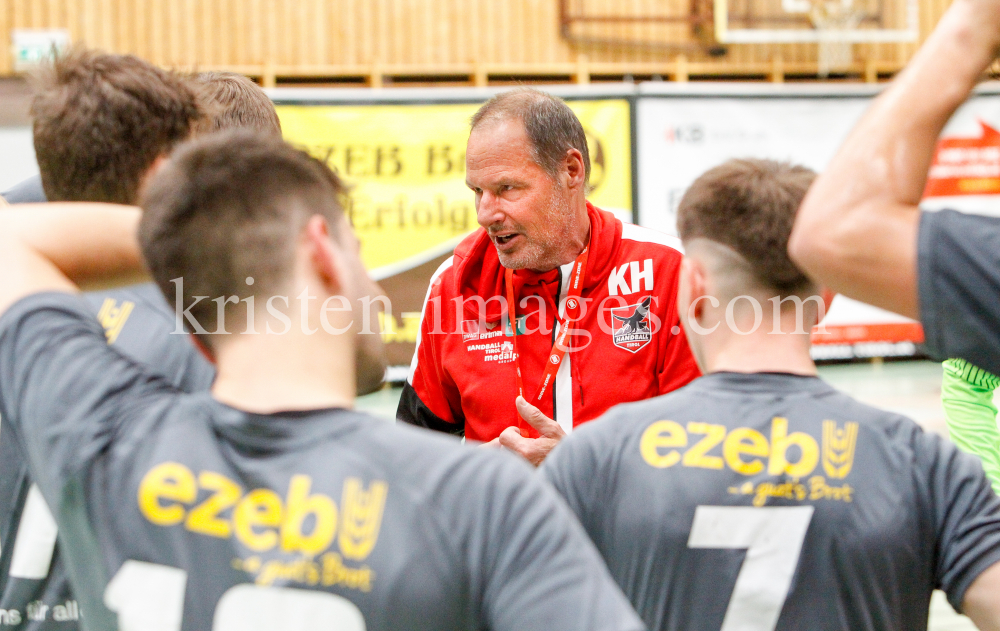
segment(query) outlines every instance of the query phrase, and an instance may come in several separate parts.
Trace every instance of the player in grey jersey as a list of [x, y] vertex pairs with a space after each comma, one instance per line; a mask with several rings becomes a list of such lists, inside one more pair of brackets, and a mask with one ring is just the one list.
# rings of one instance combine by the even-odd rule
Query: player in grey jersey
[[785, 248], [795, 212], [814, 175], [807, 169], [769, 161], [741, 160], [726, 163], [702, 175], [685, 194], [678, 211], [678, 228], [686, 249], [677, 301], [693, 352], [706, 376], [673, 394], [614, 408], [604, 418], [581, 428], [551, 454], [541, 469], [567, 500], [602, 553], [617, 581], [651, 630], [833, 631], [926, 629], [930, 592], [938, 587], [982, 629], [1000, 629], [1000, 506], [977, 460], [936, 435], [925, 433], [908, 419], [857, 403], [819, 380], [809, 354], [810, 331], [824, 305], [815, 286], [788, 260]]
[[[281, 135], [280, 124], [273, 104], [262, 90], [243, 76], [215, 72], [196, 75], [192, 85], [141, 60], [124, 56], [77, 51], [56, 60], [37, 86], [34, 121], [37, 133], [35, 147], [45, 168], [49, 188], [68, 201], [110, 201], [129, 204], [137, 203], [139, 183], [156, 161], [158, 152], [137, 151], [137, 146], [158, 148], [162, 154], [190, 133], [177, 119], [193, 115], [194, 87], [200, 94], [198, 109], [211, 115], [197, 125], [209, 131], [231, 128], [254, 129], [262, 133]], [[31, 480], [21, 446], [0, 436], [0, 615], [0, 623], [15, 623], [24, 631], [72, 631], [78, 627], [78, 605], [70, 588], [57, 543], [57, 534], [51, 515]], [[159, 373], [184, 392], [208, 391], [214, 377], [214, 368], [178, 329], [175, 311], [153, 283], [83, 294], [116, 350]], [[17, 203], [46, 203], [39, 176], [15, 188]], [[106, 183], [102, 186], [76, 187], [80, 180]], [[97, 146], [89, 139], [99, 137], [104, 142]], [[124, 179], [129, 186], [117, 186]]]
[[[203, 122], [206, 109], [189, 82], [135, 57], [74, 49], [45, 66], [37, 78], [32, 106], [34, 145], [46, 191], [34, 190], [35, 199], [28, 199], [23, 188], [18, 201], [46, 202], [46, 198], [65, 201], [95, 201], [136, 204], [140, 185], [154, 165]], [[22, 445], [0, 427], [0, 625], [10, 624], [24, 631], [73, 631], [79, 627], [79, 608], [69, 584], [57, 541], [57, 533], [50, 513], [32, 481]], [[208, 390], [215, 372], [209, 363], [195, 350], [186, 335], [170, 335], [176, 328], [173, 311], [155, 285], [149, 284], [84, 295], [106, 332], [107, 341], [122, 353], [149, 367], [185, 391]]]
[[554, 492], [511, 455], [466, 448], [450, 438], [391, 426], [350, 410], [357, 385], [382, 379], [381, 344], [378, 333], [360, 334], [375, 318], [377, 288], [367, 277], [339, 202], [344, 187], [323, 164], [273, 138], [231, 132], [203, 138], [176, 152], [148, 186], [139, 234], [147, 264], [164, 293], [179, 291], [186, 320], [219, 368], [211, 393], [185, 395], [116, 352], [76, 295], [74, 283], [132, 273], [141, 265], [134, 235], [139, 213], [113, 207], [0, 214], [0, 266], [15, 272], [0, 277], [0, 413], [22, 443], [42, 494], [52, 507], [87, 629], [217, 630], [292, 629], [636, 629], [643, 628], [581, 529]]

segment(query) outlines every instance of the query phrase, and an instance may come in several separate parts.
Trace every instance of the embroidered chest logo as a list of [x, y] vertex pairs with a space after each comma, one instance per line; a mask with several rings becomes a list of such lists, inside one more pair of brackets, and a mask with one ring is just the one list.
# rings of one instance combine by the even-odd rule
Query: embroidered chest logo
[[614, 344], [619, 347], [634, 353], [641, 349], [651, 341], [652, 333], [649, 316], [650, 312], [651, 297], [647, 297], [637, 304], [612, 309], [612, 336]]

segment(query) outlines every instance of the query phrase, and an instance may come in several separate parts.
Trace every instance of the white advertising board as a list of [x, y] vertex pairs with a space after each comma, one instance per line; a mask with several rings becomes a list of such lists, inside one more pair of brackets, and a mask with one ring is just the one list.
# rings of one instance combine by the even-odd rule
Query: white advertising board
[[[669, 85], [640, 91], [636, 115], [637, 130], [638, 214], [640, 224], [676, 235], [676, 207], [688, 186], [704, 171], [731, 158], [750, 157], [786, 160], [822, 171], [877, 93], [867, 86], [747, 86], [696, 87], [693, 93]], [[935, 166], [943, 175], [968, 175], [964, 180], [947, 179], [936, 188], [937, 192], [961, 193], [955, 196], [927, 198], [925, 208], [946, 208], [1000, 215], [1000, 132], [1000, 97], [995, 88], [986, 87], [962, 107], [945, 129]], [[824, 322], [828, 335], [814, 337], [814, 357], [832, 359], [913, 354], [923, 337], [918, 323], [871, 306], [837, 296]], [[949, 139], [955, 135], [973, 140]]]

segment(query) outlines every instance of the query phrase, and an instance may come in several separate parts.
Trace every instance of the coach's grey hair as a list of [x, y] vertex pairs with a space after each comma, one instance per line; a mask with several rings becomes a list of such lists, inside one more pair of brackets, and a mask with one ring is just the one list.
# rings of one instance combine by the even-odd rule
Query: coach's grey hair
[[471, 119], [471, 130], [485, 122], [507, 120], [521, 120], [532, 145], [532, 159], [551, 176], [555, 178], [569, 148], [581, 151], [585, 168], [585, 182], [588, 186], [591, 166], [585, 133], [579, 119], [563, 100], [543, 92], [529, 88], [519, 88], [495, 95], [481, 107]]

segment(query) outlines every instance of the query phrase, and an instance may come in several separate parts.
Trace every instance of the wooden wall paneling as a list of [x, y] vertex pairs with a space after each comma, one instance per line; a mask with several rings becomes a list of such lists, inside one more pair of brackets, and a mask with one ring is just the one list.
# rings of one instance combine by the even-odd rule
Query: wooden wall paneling
[[394, 66], [405, 65], [414, 58], [409, 54], [411, 41], [410, 31], [413, 27], [412, 15], [406, 11], [406, 0], [388, 0], [386, 7], [387, 14], [385, 23], [392, 29], [391, 39], [392, 47], [387, 58], [381, 60], [388, 66]]
[[[448, 0], [446, 11], [456, 18], [448, 21], [442, 28], [450, 42], [451, 49], [455, 59], [461, 62], [468, 63], [474, 66], [476, 61], [470, 53], [470, 45], [469, 38], [471, 29], [470, 20], [470, 9], [474, 6], [474, 2], [461, 2], [457, 0]], [[479, 72], [479, 68], [474, 68], [473, 73]]]
[[330, 28], [330, 40], [328, 44], [328, 58], [331, 63], [342, 63], [353, 66], [360, 63], [360, 58], [356, 34], [362, 27], [362, 16], [357, 7], [357, 0], [343, 0], [341, 11], [337, 11], [331, 6], [332, 17], [334, 28]]
[[[507, 20], [507, 27], [504, 32], [504, 47], [509, 54], [508, 62], [517, 65], [523, 65], [527, 59], [527, 50], [530, 45], [530, 38], [531, 30], [529, 24], [525, 19], [525, 0], [510, 3], [508, 10], [504, 12]], [[533, 16], [531, 22], [537, 21], [537, 16]]]
[[417, 30], [423, 22], [416, 14], [413, 7], [414, 3], [407, 0], [392, 0], [392, 9], [389, 15], [390, 24], [396, 25], [396, 49], [390, 57], [391, 61], [387, 60], [387, 65], [400, 66], [406, 66], [410, 65], [419, 66], [422, 56], [417, 51], [418, 41]]
[[79, 8], [77, 0], [64, 0], [64, 23], [69, 33], [71, 43], [75, 43], [79, 42], [81, 37]]
[[238, 61], [263, 66], [263, 54], [265, 33], [262, 28], [264, 7], [261, 0], [238, 0], [235, 6], [242, 16], [243, 27], [238, 33], [241, 40], [236, 51]]
[[464, 63], [455, 53], [455, 49], [453, 45], [452, 31], [449, 27], [453, 22], [459, 19], [459, 15], [449, 15], [452, 7], [450, 2], [444, 1], [430, 2], [430, 10], [425, 12], [427, 16], [425, 20], [426, 31], [425, 37], [429, 38], [433, 44], [431, 51], [432, 55], [430, 61], [433, 65], [460, 64]]
[[330, 59], [327, 53], [326, 43], [328, 30], [329, 30], [327, 19], [326, 0], [313, 0], [311, 7], [313, 15], [314, 22], [311, 29], [312, 51], [311, 49], [312, 63], [319, 65], [329, 63]]
[[300, 3], [287, 0], [278, 0], [274, 3], [279, 9], [279, 16], [280, 28], [278, 33], [280, 44], [278, 48], [279, 52], [275, 57], [275, 65], [295, 65], [295, 49], [299, 47], [296, 41], [297, 22], [294, 15], [295, 7]]
[[12, 0], [10, 4], [11, 28], [25, 28], [27, 25], [28, 16], [27, 15], [28, 10], [27, 5], [28, 0]]
[[291, 22], [289, 30], [290, 39], [288, 43], [289, 49], [289, 63], [305, 66], [316, 63], [314, 54], [315, 44], [309, 24], [309, 20], [316, 18], [311, 14], [312, 2], [308, 0], [299, 0], [292, 3], [288, 8], [287, 14]]
[[473, 62], [480, 67], [478, 72], [482, 73], [482, 77], [488, 81], [488, 69], [489, 61], [485, 48], [483, 32], [483, 4], [484, 0], [465, 0], [468, 14], [467, 28], [460, 31], [459, 36], [468, 38], [469, 46], [468, 54]]
[[42, 0], [30, 0], [26, 3], [25, 12], [25, 19], [24, 26], [28, 28], [40, 28], [43, 22], [42, 19]]
[[200, 72], [204, 67], [218, 64], [216, 50], [218, 43], [219, 29], [213, 15], [213, 10], [222, 4], [221, 0], [196, 0], [198, 17], [197, 23], [198, 27], [198, 38], [197, 54], [194, 62]]
[[166, 0], [164, 7], [164, 22], [165, 28], [164, 32], [161, 36], [166, 38], [166, 44], [163, 58], [159, 63], [171, 67], [177, 65], [179, 61], [181, 44], [180, 41], [182, 34], [180, 29], [183, 22], [180, 16], [181, 0]]
[[50, 6], [53, 0], [37, 0], [34, 4], [32, 28], [45, 28], [57, 23], [52, 14], [51, 16]]
[[174, 63], [188, 70], [192, 69], [196, 65], [202, 47], [198, 41], [204, 39], [199, 36], [196, 4], [197, 0], [174, 0], [178, 7], [177, 22], [180, 33], [178, 57]]
[[201, 14], [200, 29], [205, 39], [202, 50], [203, 59], [199, 60], [199, 67], [215, 67], [223, 65], [223, 51], [228, 42], [231, 25], [223, 21], [223, 7], [228, 4], [226, 0], [199, 0]]
[[[589, 74], [677, 74], [675, 49], [655, 44], [659, 41], [696, 42], [688, 23], [622, 22], [574, 23], [573, 32], [605, 41], [571, 43], [561, 37], [558, 0], [4, 0], [0, 14], [0, 38], [8, 51], [11, 28], [69, 28], [73, 40], [114, 52], [134, 53], [164, 66], [230, 67], [271, 76], [324, 73], [334, 76], [367, 71], [375, 63], [391, 74], [469, 74], [471, 83], [483, 84], [500, 75], [553, 74], [581, 76], [584, 64]], [[685, 51], [690, 75], [730, 73], [755, 74], [760, 78], [815, 71], [817, 45], [806, 43], [782, 45], [731, 45], [725, 58], [709, 58], [700, 49]], [[571, 11], [591, 15], [681, 15], [690, 10], [690, 0], [569, 0]], [[916, 45], [907, 43], [855, 44], [855, 78], [871, 80], [873, 74], [897, 71], [913, 53]], [[950, 0], [920, 0], [921, 39], [927, 36]], [[12, 72], [10, 54], [0, 56], [0, 75]]]
[[135, 36], [134, 25], [134, 15], [135, 3], [128, 0], [113, 0], [113, 10], [116, 18], [112, 25], [115, 35], [116, 45], [122, 52], [135, 54], [134, 41]]
[[376, 8], [372, 29], [365, 35], [373, 41], [373, 63], [384, 64], [394, 59], [392, 53], [398, 44], [398, 34], [390, 23], [389, 18], [393, 9], [393, 0], [371, 0]]
[[374, 65], [380, 65], [389, 62], [391, 58], [390, 52], [395, 49], [398, 38], [398, 33], [394, 32], [389, 24], [390, 0], [372, 0], [377, 8], [377, 19], [367, 36], [373, 40], [375, 53], [372, 61]]
[[13, 57], [12, 52], [11, 30], [14, 26], [13, 19], [13, 8], [12, 3], [2, 3], [0, 6], [0, 46], [2, 46], [2, 51], [0, 51], [0, 75], [8, 75], [13, 73]]
[[15, 9], [14, 14], [14, 28], [30, 28], [31, 14], [31, 0], [13, 0]]
[[148, 58], [149, 37], [148, 28], [148, 18], [149, 4], [148, 0], [121, 0], [129, 5], [130, 22], [128, 26], [130, 31], [129, 38], [132, 53], [143, 58]]
[[264, 16], [262, 26], [264, 33], [263, 60], [263, 73], [262, 82], [265, 86], [272, 87], [276, 84], [275, 66], [279, 60], [279, 19], [278, 0], [263, 0]]
[[82, 38], [86, 45], [92, 47], [99, 47], [100, 45], [98, 29], [97, 0], [82, 0], [81, 5], [82, 30], [83, 28]]
[[250, 32], [252, 16], [259, 10], [254, 8], [251, 2], [240, 0], [231, 0], [229, 7], [233, 16], [234, 31], [231, 38], [230, 59], [226, 62], [230, 64], [243, 63], [259, 63], [251, 44], [252, 39]]
[[116, 17], [112, 6], [113, 0], [99, 0], [96, 9], [99, 15], [97, 20], [99, 32], [99, 48], [106, 51], [113, 51], [120, 50], [117, 38], [117, 33], [114, 27], [114, 21]]
[[373, 46], [374, 40], [369, 35], [374, 27], [375, 19], [375, 2], [359, 0], [355, 5], [358, 9], [361, 27], [360, 32], [361, 37], [358, 42], [359, 50], [359, 57], [358, 62], [367, 65], [373, 63], [377, 53]]
[[498, 56], [498, 61], [504, 64], [513, 65], [516, 60], [513, 53], [513, 46], [511, 40], [519, 34], [520, 29], [514, 30], [510, 11], [494, 2], [491, 7], [491, 11], [495, 14], [499, 13], [499, 19], [496, 23], [500, 25], [496, 33], [496, 41]]
[[407, 21], [409, 27], [406, 31], [407, 47], [407, 58], [401, 62], [406, 66], [435, 66], [436, 50], [440, 43], [433, 40], [433, 31], [430, 21], [435, 4], [426, 0], [403, 0], [402, 4], [406, 7], [409, 17]]

